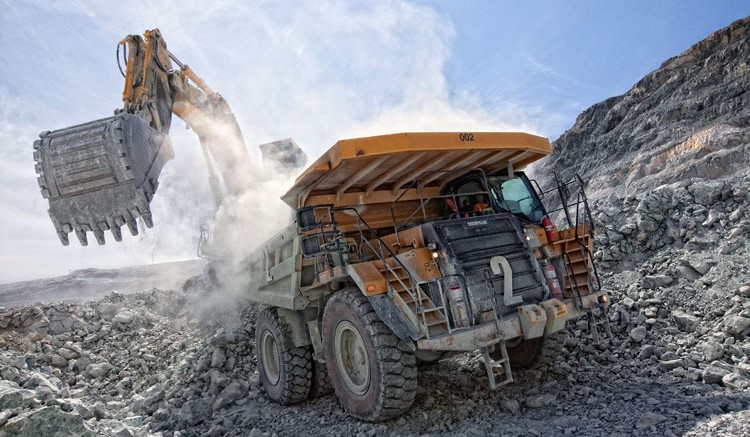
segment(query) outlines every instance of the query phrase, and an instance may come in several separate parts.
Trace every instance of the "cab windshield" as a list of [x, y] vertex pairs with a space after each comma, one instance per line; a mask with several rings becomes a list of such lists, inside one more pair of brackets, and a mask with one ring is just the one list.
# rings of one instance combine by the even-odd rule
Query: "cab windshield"
[[531, 222], [537, 223], [540, 222], [546, 213], [542, 204], [527, 178], [523, 177], [508, 178], [507, 176], [489, 176], [487, 179], [490, 185], [490, 193], [498, 206], [503, 209], [507, 209], [511, 212]]

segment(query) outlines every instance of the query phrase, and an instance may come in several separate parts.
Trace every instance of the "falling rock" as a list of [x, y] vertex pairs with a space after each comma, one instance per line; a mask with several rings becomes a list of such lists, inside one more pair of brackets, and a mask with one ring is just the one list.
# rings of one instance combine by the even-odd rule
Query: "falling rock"
[[3, 435], [8, 437], [33, 436], [60, 436], [83, 437], [95, 437], [96, 434], [87, 427], [80, 415], [73, 413], [67, 413], [62, 411], [56, 407], [43, 407], [38, 409], [30, 411], [10, 419], [2, 428]]
[[647, 333], [646, 327], [644, 326], [638, 326], [630, 331], [630, 338], [635, 342], [639, 343], [643, 341], [646, 337]]
[[687, 332], [693, 332], [701, 321], [698, 317], [686, 313], [678, 310], [671, 313], [676, 326], [682, 331]]
[[635, 425], [635, 429], [645, 429], [658, 424], [667, 420], [665, 416], [658, 414], [650, 412], [646, 412], [639, 417]]
[[666, 286], [672, 283], [674, 279], [670, 276], [666, 275], [648, 275], [643, 278], [641, 284], [642, 287], [648, 289], [657, 289], [655, 288]]

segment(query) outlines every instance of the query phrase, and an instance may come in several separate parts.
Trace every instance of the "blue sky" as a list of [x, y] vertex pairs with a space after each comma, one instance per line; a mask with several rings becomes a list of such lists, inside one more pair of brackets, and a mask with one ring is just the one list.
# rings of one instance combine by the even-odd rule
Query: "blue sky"
[[453, 1], [425, 0], [420, 3], [434, 7], [448, 18], [456, 30], [445, 72], [453, 94], [467, 93], [477, 97], [484, 107], [502, 106], [510, 102], [520, 105], [547, 136], [553, 140], [571, 126], [579, 113], [593, 104], [615, 95], [623, 94], [640, 78], [657, 68], [665, 60], [682, 52], [714, 31], [750, 14], [750, 1], [608, 1], [586, 0], [562, 1]]
[[[115, 63], [115, 43], [128, 34], [159, 26], [172, 51], [226, 98], [237, 116], [252, 153], [258, 144], [292, 136], [314, 158], [340, 138], [403, 131], [525, 130], [555, 139], [573, 124], [577, 115], [595, 102], [626, 92], [638, 79], [713, 32], [750, 13], [748, 1], [536, 1], [439, 1], [435, 0], [277, 1], [134, 0], [129, 2], [0, 0], [0, 205], [3, 211], [0, 229], [0, 283], [59, 274], [86, 267], [108, 267], [185, 259], [194, 256], [199, 226], [213, 215], [198, 141], [179, 121], [173, 122], [172, 137], [178, 155], [162, 172], [161, 186], [152, 205], [156, 226], [139, 237], [125, 236], [123, 244], [60, 247], [37, 187], [30, 147], [39, 132], [108, 116], [121, 104], [122, 79]], [[253, 245], [280, 224], [268, 219], [243, 244]], [[265, 189], [260, 204], [274, 203], [289, 181]]]

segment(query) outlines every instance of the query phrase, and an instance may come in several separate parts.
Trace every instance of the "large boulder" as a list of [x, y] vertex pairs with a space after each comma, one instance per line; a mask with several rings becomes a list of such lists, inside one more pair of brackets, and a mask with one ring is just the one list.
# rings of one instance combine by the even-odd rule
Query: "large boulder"
[[0, 411], [22, 408], [31, 405], [34, 401], [35, 395], [35, 391], [20, 388], [16, 383], [10, 381], [0, 380]]
[[27, 412], [10, 419], [2, 428], [2, 433], [4, 437], [38, 436], [52, 437], [94, 437], [97, 435], [85, 425], [83, 419], [79, 414], [62, 412], [58, 407], [43, 407], [38, 409]]

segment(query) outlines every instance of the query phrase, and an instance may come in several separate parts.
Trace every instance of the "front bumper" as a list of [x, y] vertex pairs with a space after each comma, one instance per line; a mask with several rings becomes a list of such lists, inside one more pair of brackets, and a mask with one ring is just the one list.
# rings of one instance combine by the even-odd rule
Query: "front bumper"
[[452, 332], [418, 340], [416, 348], [426, 350], [453, 351], [470, 351], [493, 345], [501, 341], [521, 337], [528, 339], [536, 338], [548, 335], [563, 329], [567, 320], [575, 319], [588, 314], [591, 309], [599, 306], [608, 307], [609, 299], [607, 291], [602, 290], [586, 296], [581, 296], [580, 306], [576, 305], [574, 299], [566, 299], [562, 301], [555, 299], [550, 299], [537, 304], [519, 306], [516, 313], [507, 315], [498, 320], [491, 320], [473, 326], [469, 328], [453, 330]]

